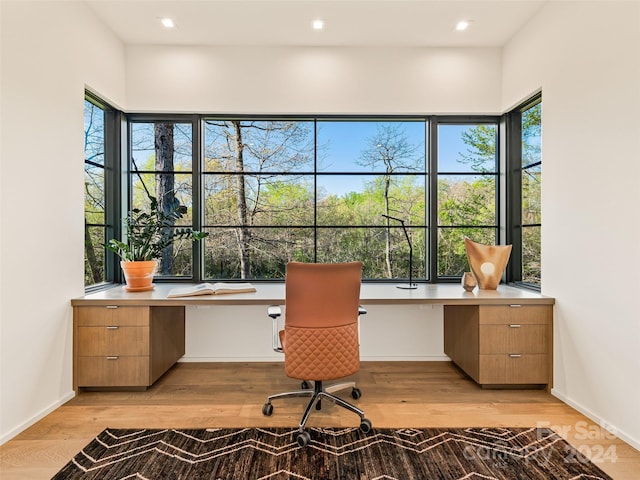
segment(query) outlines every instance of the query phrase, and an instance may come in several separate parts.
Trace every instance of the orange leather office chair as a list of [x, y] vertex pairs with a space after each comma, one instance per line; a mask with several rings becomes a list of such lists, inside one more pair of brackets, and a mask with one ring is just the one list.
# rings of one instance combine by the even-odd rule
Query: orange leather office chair
[[[320, 409], [323, 398], [360, 415], [360, 429], [365, 433], [371, 430], [371, 422], [365, 418], [363, 411], [331, 393], [344, 388], [352, 388], [352, 396], [355, 400], [361, 396], [360, 390], [351, 382], [324, 387], [322, 382], [349, 376], [359, 371], [359, 344], [358, 323], [359, 315], [367, 312], [359, 304], [362, 262], [323, 264], [291, 262], [287, 265], [285, 284], [286, 292], [284, 330], [279, 330], [278, 321], [282, 310], [277, 306], [269, 307], [269, 314], [273, 322], [273, 349], [284, 354], [285, 374], [291, 378], [302, 380], [301, 390], [269, 396], [261, 412], [269, 417], [273, 411], [272, 400], [290, 397], [310, 397], [300, 422], [296, 440], [300, 446], [308, 445], [311, 436], [304, 428], [313, 407]], [[309, 380], [313, 381], [313, 388], [310, 388]]]

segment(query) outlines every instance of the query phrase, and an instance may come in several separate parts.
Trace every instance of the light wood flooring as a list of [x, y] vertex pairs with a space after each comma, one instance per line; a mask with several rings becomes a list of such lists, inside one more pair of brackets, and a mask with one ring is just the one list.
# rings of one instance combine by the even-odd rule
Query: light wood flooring
[[[75, 454], [105, 428], [194, 428], [198, 427], [297, 426], [305, 399], [289, 399], [275, 402], [272, 417], [263, 416], [260, 409], [269, 394], [298, 389], [299, 382], [286, 378], [280, 363], [179, 363], [147, 391], [83, 392], [13, 439], [0, 447], [0, 476], [2, 480], [49, 479]], [[363, 394], [355, 403], [364, 410], [374, 427], [439, 427], [492, 426], [521, 427], [536, 426], [553, 428], [616, 480], [640, 479], [640, 452], [606, 432], [585, 417], [543, 390], [497, 390], [481, 389], [449, 362], [364, 362], [355, 378]], [[312, 414], [309, 426], [359, 426], [358, 416], [325, 402], [323, 410]], [[349, 393], [345, 390], [345, 398], [352, 402]]]

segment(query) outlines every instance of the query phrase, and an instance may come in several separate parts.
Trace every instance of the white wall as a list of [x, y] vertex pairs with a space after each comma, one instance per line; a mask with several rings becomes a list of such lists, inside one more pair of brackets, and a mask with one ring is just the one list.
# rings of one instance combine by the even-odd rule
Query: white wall
[[[197, 306], [186, 308], [186, 352], [181, 361], [187, 362], [218, 361], [282, 361], [282, 355], [272, 351], [272, 324], [264, 306], [249, 307], [229, 306]], [[405, 305], [401, 306], [379, 305], [366, 306], [368, 314], [362, 316], [360, 324], [360, 354], [363, 361], [383, 360], [388, 361], [416, 361], [449, 360], [444, 353], [443, 334], [443, 307], [436, 305]]]
[[640, 2], [549, 2], [534, 20], [511, 41], [504, 51], [503, 104], [506, 108], [519, 102], [531, 92], [541, 87], [543, 94], [542, 268], [544, 293], [557, 298], [555, 313], [555, 395], [595, 419], [609, 425], [636, 447], [640, 449], [640, 416], [637, 411], [640, 394], [640, 301], [639, 289], [640, 253], [640, 109]]
[[156, 111], [220, 113], [268, 113], [357, 114], [500, 113], [501, 51], [495, 48], [471, 49], [437, 48], [315, 48], [203, 47], [129, 46], [126, 58], [127, 80], [127, 108], [133, 111], [151, 112]]
[[81, 2], [16, 2], [3, 0], [1, 4], [1, 135], [0, 218], [2, 226], [0, 246], [0, 275], [2, 279], [0, 294], [0, 442], [8, 439], [72, 396], [72, 347], [70, 298], [83, 294], [83, 104], [85, 83], [120, 103], [124, 102], [124, 48], [93, 16]]

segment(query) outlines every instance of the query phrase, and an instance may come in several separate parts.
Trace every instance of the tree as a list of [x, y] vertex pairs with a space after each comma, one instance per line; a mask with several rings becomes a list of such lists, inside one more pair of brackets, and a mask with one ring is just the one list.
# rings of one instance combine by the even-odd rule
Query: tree
[[466, 153], [459, 152], [461, 162], [470, 164], [472, 170], [478, 172], [495, 171], [496, 165], [496, 129], [495, 125], [485, 125], [481, 124], [462, 132], [462, 140], [469, 148]]
[[540, 232], [541, 216], [541, 124], [542, 104], [538, 103], [523, 112], [521, 121], [522, 131], [522, 261], [522, 280], [528, 283], [541, 284], [541, 236]]
[[[225, 121], [207, 120], [205, 127], [205, 169], [224, 172], [207, 182], [208, 197], [205, 218], [216, 218], [218, 222], [229, 225], [234, 237], [241, 278], [250, 278], [252, 274], [252, 256], [264, 254], [263, 245], [273, 245], [274, 239], [267, 236], [268, 231], [252, 228], [258, 223], [264, 223], [274, 211], [264, 195], [267, 187], [275, 183], [290, 183], [296, 181], [300, 175], [295, 173], [311, 163], [310, 143], [308, 122], [284, 121], [249, 121], [233, 120]], [[218, 210], [212, 205], [213, 201], [226, 203], [226, 208]], [[224, 211], [235, 212], [235, 216], [224, 217]]]
[[[392, 212], [390, 206], [390, 192], [394, 173], [400, 171], [404, 172], [418, 170], [417, 162], [420, 157], [416, 156], [418, 146], [410, 143], [404, 130], [401, 126], [391, 123], [382, 123], [377, 125], [377, 133], [368, 140], [368, 147], [361, 153], [358, 164], [369, 167], [374, 170], [382, 166], [384, 173], [382, 177], [383, 185], [384, 214], [388, 216], [394, 216], [397, 212]], [[390, 221], [387, 217], [385, 235], [385, 259], [387, 278], [393, 278], [391, 255], [391, 238]]]
[[85, 285], [96, 284], [104, 281], [104, 239], [96, 231], [95, 225], [104, 225], [105, 200], [104, 179], [104, 111], [89, 101], [85, 101], [84, 118], [85, 185]]
[[[157, 211], [167, 219], [163, 232], [164, 238], [169, 239], [176, 228], [193, 224], [189, 207], [192, 201], [192, 192], [190, 180], [191, 175], [180, 175], [181, 171], [189, 172], [192, 168], [193, 133], [190, 123], [156, 122], [134, 122], [131, 127], [132, 175], [132, 208], [147, 212], [151, 210], [150, 197], [157, 199]], [[163, 249], [159, 264], [159, 274], [176, 276], [189, 275], [192, 270], [192, 243], [180, 241], [168, 241]], [[184, 211], [179, 219], [173, 217], [169, 214], [182, 205]]]
[[[176, 208], [175, 185], [173, 172], [174, 168], [174, 135], [172, 123], [154, 123], [155, 166], [156, 171], [169, 173], [156, 175], [156, 196], [158, 204], [158, 210], [165, 218], [169, 219], [168, 226], [163, 232], [163, 237], [167, 239], [171, 238], [171, 229], [174, 225], [173, 218], [170, 214]], [[168, 242], [168, 245], [163, 249], [160, 263], [161, 267], [161, 275], [173, 274], [173, 244]]]

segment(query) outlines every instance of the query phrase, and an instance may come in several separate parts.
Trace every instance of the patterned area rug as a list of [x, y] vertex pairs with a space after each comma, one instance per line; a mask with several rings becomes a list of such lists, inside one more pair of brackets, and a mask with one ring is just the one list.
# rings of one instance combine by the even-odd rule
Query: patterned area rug
[[159, 430], [105, 430], [79, 453], [56, 475], [54, 479], [140, 479], [285, 480], [355, 480], [425, 480], [438, 479], [449, 480], [600, 479], [612, 480], [550, 429], [522, 428], [406, 429], [374, 429], [366, 435], [358, 429], [310, 429], [312, 439], [308, 447], [300, 448], [295, 441], [295, 430], [280, 428], [246, 428], [242, 429]]

